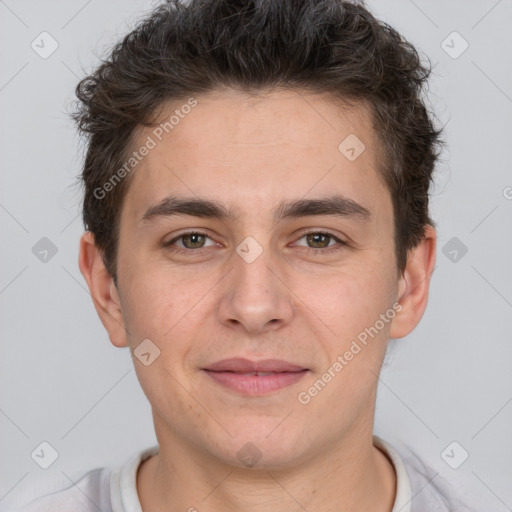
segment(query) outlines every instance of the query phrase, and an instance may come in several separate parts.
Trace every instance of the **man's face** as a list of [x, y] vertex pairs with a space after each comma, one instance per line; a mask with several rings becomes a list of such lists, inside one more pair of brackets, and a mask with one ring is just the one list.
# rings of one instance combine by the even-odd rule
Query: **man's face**
[[[137, 149], [151, 137], [157, 144], [137, 166], [122, 207], [118, 263], [119, 296], [127, 333], [125, 343], [134, 351], [144, 339], [157, 346], [161, 354], [147, 366], [134, 356], [134, 363], [140, 383], [151, 404], [159, 442], [175, 440], [223, 461], [240, 465], [246, 456], [270, 467], [298, 463], [372, 429], [377, 378], [383, 359], [400, 287], [393, 238], [393, 212], [390, 194], [376, 170], [380, 161], [378, 145], [368, 111], [361, 107], [341, 112], [319, 95], [284, 91], [253, 99], [243, 94], [227, 93], [197, 97], [198, 104], [159, 141], [152, 127], [141, 130], [132, 148]], [[229, 217], [144, 214], [167, 198], [213, 201], [234, 215]], [[278, 363], [272, 376], [242, 375], [244, 368], [219, 365], [214, 373], [214, 364], [229, 358], [244, 358], [255, 363], [277, 358], [304, 371], [286, 372], [284, 363]], [[287, 203], [326, 199], [335, 196], [350, 201], [337, 204], [339, 215], [324, 213], [281, 216]], [[174, 102], [161, 116], [164, 121], [183, 104]], [[318, 383], [330, 368], [330, 376]], [[189, 235], [196, 230], [208, 235]]]

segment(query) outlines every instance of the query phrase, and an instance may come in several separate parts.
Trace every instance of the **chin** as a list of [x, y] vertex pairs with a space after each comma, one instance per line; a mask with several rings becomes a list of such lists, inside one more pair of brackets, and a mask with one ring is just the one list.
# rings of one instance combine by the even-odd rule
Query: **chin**
[[255, 426], [255, 420], [251, 420], [251, 426], [244, 428], [243, 424], [238, 425], [238, 429], [228, 429], [234, 437], [219, 442], [220, 452], [209, 450], [214, 456], [224, 460], [227, 464], [241, 468], [257, 470], [258, 469], [274, 470], [292, 465], [301, 458], [301, 451], [305, 447], [300, 435], [295, 435], [289, 429], [278, 427], [279, 421], [273, 421], [266, 420]]

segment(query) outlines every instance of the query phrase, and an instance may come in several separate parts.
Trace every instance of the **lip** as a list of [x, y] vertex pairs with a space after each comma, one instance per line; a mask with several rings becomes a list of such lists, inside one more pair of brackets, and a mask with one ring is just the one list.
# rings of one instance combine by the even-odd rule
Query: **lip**
[[272, 359], [253, 361], [243, 358], [231, 358], [222, 360], [203, 368], [204, 372], [218, 384], [244, 395], [253, 396], [265, 395], [296, 383], [303, 378], [309, 370], [301, 366], [279, 359]]
[[254, 361], [244, 358], [229, 358], [214, 363], [205, 368], [205, 370], [222, 372], [223, 371], [228, 371], [240, 373], [255, 372], [296, 372], [308, 369], [307, 368], [279, 359], [267, 359], [258, 361]]

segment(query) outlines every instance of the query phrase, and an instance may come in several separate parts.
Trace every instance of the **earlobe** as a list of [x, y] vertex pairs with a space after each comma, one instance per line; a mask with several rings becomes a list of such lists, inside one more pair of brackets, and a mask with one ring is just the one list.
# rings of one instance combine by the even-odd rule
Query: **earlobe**
[[104, 264], [101, 252], [96, 245], [94, 240], [94, 236], [89, 230], [82, 235], [80, 242], [79, 261], [79, 268], [87, 283], [96, 310], [101, 321], [108, 333], [111, 343], [117, 347], [127, 347], [127, 342], [126, 331], [122, 311], [120, 298], [112, 277], [108, 272]]
[[399, 281], [397, 299], [402, 306], [400, 313], [396, 315], [391, 324], [389, 333], [391, 338], [400, 338], [406, 336], [417, 326], [423, 315], [427, 304], [431, 276], [434, 270], [436, 255], [436, 232], [432, 226], [426, 225], [424, 238], [417, 245], [409, 251], [406, 266]]

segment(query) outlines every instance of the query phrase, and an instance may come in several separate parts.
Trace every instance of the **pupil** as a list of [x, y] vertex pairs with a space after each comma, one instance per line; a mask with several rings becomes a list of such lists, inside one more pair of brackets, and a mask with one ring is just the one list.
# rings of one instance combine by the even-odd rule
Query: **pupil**
[[198, 236], [199, 237], [201, 237], [204, 235], [198, 234], [190, 234], [192, 235], [188, 235], [188, 239], [189, 237], [192, 241], [192, 245], [199, 243], [200, 246], [200, 242], [197, 241]]
[[309, 237], [309, 242], [313, 241], [313, 244], [318, 243], [322, 243], [320, 242], [319, 242], [318, 238], [323, 238], [325, 242], [326, 237], [327, 239], [328, 237], [328, 235], [327, 235], [319, 233], [317, 234], [311, 234], [307, 237]]

